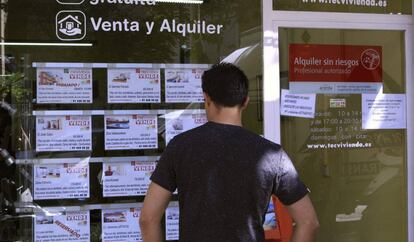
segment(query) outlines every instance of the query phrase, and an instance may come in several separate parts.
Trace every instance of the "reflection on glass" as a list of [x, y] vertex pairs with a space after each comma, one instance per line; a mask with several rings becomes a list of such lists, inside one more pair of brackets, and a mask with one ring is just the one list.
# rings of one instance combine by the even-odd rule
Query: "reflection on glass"
[[[372, 242], [407, 241], [406, 166], [406, 129], [363, 129], [362, 94], [350, 94], [342, 93], [316, 94], [315, 118], [307, 118], [282, 116], [282, 144], [294, 161], [303, 179], [312, 191], [311, 197], [317, 210], [321, 226], [316, 242], [343, 242], [347, 241], [360, 242]], [[307, 46], [317, 45], [358, 46], [379, 46], [382, 50], [382, 85], [384, 94], [405, 94], [404, 59], [403, 33], [398, 31], [379, 31], [312, 29], [292, 29], [280, 28], [280, 35], [281, 71], [282, 89], [290, 89], [289, 46], [293, 44]], [[358, 81], [358, 77], [351, 80]]]
[[[246, 50], [229, 60], [240, 66], [246, 73], [251, 83], [250, 103], [243, 121], [245, 127], [262, 135], [261, 84], [262, 69], [261, 38], [261, 1], [234, 0], [186, 1], [134, 1], [60, 0], [54, 1], [2, 0], [2, 40], [12, 45], [1, 45], [0, 108], [0, 148], [7, 148], [20, 162], [24, 159], [28, 163], [18, 165], [15, 179], [24, 189], [28, 188], [34, 196], [36, 206], [42, 207], [71, 206], [83, 206], [131, 202], [136, 203], [143, 202], [145, 192], [136, 190], [104, 194], [105, 187], [124, 173], [133, 172], [130, 157], [155, 157], [161, 154], [168, 140], [178, 133], [206, 122], [202, 115], [180, 115], [173, 124], [167, 123], [167, 111], [203, 110], [202, 96], [174, 97], [174, 91], [182, 87], [191, 91], [201, 89], [192, 82], [199, 81], [203, 70], [212, 64], [219, 62], [238, 50]], [[101, 241], [101, 211], [95, 207], [90, 212], [90, 241]], [[82, 161], [89, 163], [87, 176], [80, 177], [71, 171], [50, 169], [66, 162], [77, 164]], [[33, 221], [22, 223], [22, 233], [14, 233], [16, 237], [0, 239], [29, 241], [33, 240]], [[48, 199], [60, 186], [73, 188], [76, 182], [81, 189]], [[133, 147], [117, 143], [119, 139], [131, 143], [131, 139], [148, 142]], [[122, 190], [131, 181], [142, 177], [126, 176], [121, 185]], [[53, 115], [33, 115], [33, 111], [61, 112]], [[149, 113], [110, 113], [127, 110], [143, 110]], [[0, 166], [1, 175], [13, 172]], [[52, 183], [57, 185], [47, 193], [43, 193]], [[43, 218], [38, 222], [46, 225], [49, 221]], [[110, 111], [103, 114], [95, 114], [100, 110]], [[84, 113], [68, 113], [68, 109]], [[64, 140], [72, 142], [62, 146]], [[60, 66], [52, 66], [57, 63], [65, 63]], [[35, 180], [43, 184], [33, 185]]]

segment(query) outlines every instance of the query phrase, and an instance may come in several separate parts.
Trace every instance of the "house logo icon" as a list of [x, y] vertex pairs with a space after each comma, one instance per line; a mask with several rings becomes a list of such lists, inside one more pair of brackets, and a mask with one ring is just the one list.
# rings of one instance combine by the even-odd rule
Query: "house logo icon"
[[63, 4], [73, 5], [80, 4], [84, 2], [84, 0], [57, 0], [58, 3]]
[[85, 37], [86, 33], [86, 17], [84, 13], [80, 11], [76, 10], [65, 10], [57, 13], [56, 18], [56, 34], [59, 39], [65, 41], [72, 41], [81, 40]]

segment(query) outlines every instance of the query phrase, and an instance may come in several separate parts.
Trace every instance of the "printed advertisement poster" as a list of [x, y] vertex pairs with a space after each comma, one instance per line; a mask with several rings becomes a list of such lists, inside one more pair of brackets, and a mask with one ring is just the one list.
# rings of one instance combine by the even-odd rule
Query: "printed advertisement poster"
[[90, 218], [89, 211], [82, 211], [80, 212], [64, 212], [61, 214], [53, 216], [40, 215], [36, 215], [34, 225], [34, 234], [35, 242], [45, 242], [60, 241], [83, 242], [90, 242]]
[[154, 149], [158, 148], [157, 129], [157, 115], [151, 115], [105, 115], [105, 150], [113, 150], [136, 149]]
[[82, 68], [37, 68], [37, 103], [92, 103], [92, 69]]
[[168, 207], [166, 210], [165, 215], [165, 219], [166, 219], [165, 223], [166, 229], [165, 234], [166, 232], [166, 240], [178, 240], [179, 238], [179, 207]]
[[406, 129], [406, 103], [405, 94], [362, 94], [362, 129]]
[[129, 196], [145, 196], [150, 182], [150, 177], [155, 169], [156, 166], [156, 162], [143, 161], [131, 161], [133, 162], [111, 163], [103, 163], [103, 196], [106, 197]]
[[67, 163], [63, 164], [43, 165], [34, 165], [34, 200], [51, 199], [68, 199], [89, 198], [89, 167], [88, 163], [80, 163], [76, 164]]
[[138, 208], [132, 208], [128, 209], [120, 209], [102, 210], [102, 242], [131, 242], [142, 241], [139, 223], [140, 209]]
[[108, 103], [161, 103], [160, 69], [145, 68], [131, 69], [123, 68], [121, 69], [108, 69]]
[[376, 46], [333, 45], [300, 44], [289, 44], [289, 88], [291, 93], [312, 93], [335, 94], [350, 94], [373, 93], [378, 93], [382, 87], [382, 46]]
[[36, 152], [51, 151], [80, 151], [91, 150], [92, 142], [91, 116], [36, 116]]
[[165, 69], [165, 98], [167, 103], [202, 103], [204, 100], [201, 85], [201, 77], [205, 69]]
[[315, 108], [316, 94], [292, 94], [288, 92], [290, 91], [282, 88], [281, 97], [281, 115], [287, 116], [291, 116], [307, 118], [314, 118], [315, 114]]
[[168, 144], [171, 139], [175, 136], [181, 133], [186, 131], [197, 127], [207, 122], [207, 119], [205, 114], [182, 114], [178, 115], [174, 112], [175, 113], [170, 113], [165, 116], [166, 118], [166, 143]]

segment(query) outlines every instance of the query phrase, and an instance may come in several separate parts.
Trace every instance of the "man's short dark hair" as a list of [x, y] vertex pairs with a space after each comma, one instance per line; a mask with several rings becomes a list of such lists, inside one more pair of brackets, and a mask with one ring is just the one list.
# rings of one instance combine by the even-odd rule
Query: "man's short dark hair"
[[202, 78], [202, 90], [209, 95], [211, 99], [215, 104], [226, 107], [233, 107], [239, 105], [239, 106], [243, 105], [246, 100], [248, 94], [248, 90], [249, 82], [246, 76], [243, 71], [236, 66], [230, 63], [220, 63], [213, 66], [208, 70], [203, 73]]

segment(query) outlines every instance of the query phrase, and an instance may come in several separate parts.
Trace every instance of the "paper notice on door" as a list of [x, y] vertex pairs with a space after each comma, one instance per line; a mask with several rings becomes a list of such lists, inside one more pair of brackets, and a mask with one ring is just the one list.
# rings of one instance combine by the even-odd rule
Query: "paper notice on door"
[[165, 115], [166, 121], [166, 143], [168, 144], [171, 139], [175, 136], [181, 133], [186, 131], [197, 127], [207, 122], [207, 118], [205, 113], [189, 114], [182, 113], [181, 111], [175, 111], [177, 112], [172, 112]]
[[315, 118], [315, 108], [316, 94], [292, 94], [288, 92], [290, 90], [282, 89], [281, 96], [281, 115], [308, 118]]
[[142, 241], [140, 227], [138, 223], [140, 215], [140, 208], [131, 208], [129, 209], [118, 209], [102, 210], [102, 242], [109, 242], [120, 241], [133, 242]]
[[167, 103], [200, 103], [204, 102], [203, 94], [201, 86], [201, 77], [205, 69], [165, 69], [165, 98]]
[[157, 123], [157, 115], [107, 115], [104, 117], [105, 121], [105, 150], [113, 150], [136, 149], [154, 149], [158, 148]]
[[63, 163], [65, 164], [41, 165], [34, 165], [34, 200], [53, 199], [75, 199], [88, 198], [90, 189], [89, 182], [89, 167], [88, 163]]
[[91, 116], [36, 116], [36, 152], [51, 151], [82, 151], [91, 150], [92, 144], [92, 139]]
[[165, 217], [166, 221], [165, 220], [166, 232], [165, 230], [166, 236], [166, 240], [170, 241], [171, 240], [179, 240], [179, 207], [172, 206], [167, 208], [165, 213]]
[[84, 68], [38, 68], [37, 71], [37, 98], [36, 96], [37, 103], [92, 103], [92, 69]]
[[155, 169], [156, 165], [156, 162], [142, 161], [131, 161], [133, 162], [110, 163], [102, 163], [103, 171], [103, 196], [106, 197], [129, 196], [145, 196], [150, 182], [150, 177]]
[[161, 103], [160, 70], [160, 69], [147, 68], [129, 69], [123, 68], [121, 69], [108, 69], [108, 103]]
[[52, 216], [48, 216], [43, 214], [37, 214], [34, 219], [34, 238], [35, 242], [67, 241], [76, 242], [90, 242], [90, 216], [89, 211], [82, 211], [80, 212], [64, 212], [60, 214]]
[[405, 94], [362, 94], [362, 129], [406, 129], [406, 101]]

